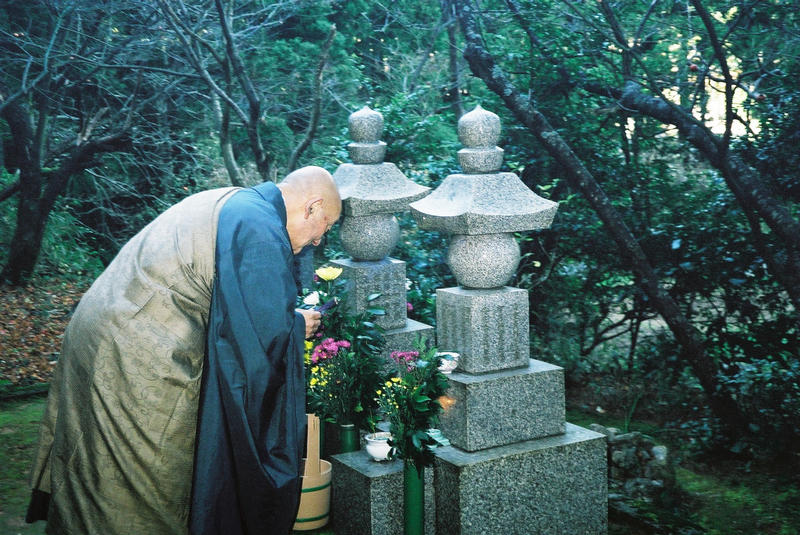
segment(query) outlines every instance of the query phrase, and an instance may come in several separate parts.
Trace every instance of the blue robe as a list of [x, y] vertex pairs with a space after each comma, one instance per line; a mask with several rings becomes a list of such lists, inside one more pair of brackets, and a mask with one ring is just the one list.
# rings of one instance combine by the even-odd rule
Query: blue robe
[[304, 318], [295, 311], [297, 284], [293, 274], [294, 259], [286, 227], [286, 211], [280, 191], [273, 183], [266, 183], [256, 187], [239, 191], [223, 207], [219, 216], [215, 258], [216, 272], [212, 298], [199, 409], [190, 519], [190, 531], [193, 535], [222, 534], [288, 533], [293, 524], [299, 502], [301, 461], [305, 439], [305, 397], [302, 354], [305, 329]]

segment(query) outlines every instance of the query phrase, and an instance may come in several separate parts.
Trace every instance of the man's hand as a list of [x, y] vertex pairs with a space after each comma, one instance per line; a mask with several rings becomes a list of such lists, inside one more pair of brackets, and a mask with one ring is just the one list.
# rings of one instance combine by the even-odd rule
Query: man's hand
[[307, 339], [312, 337], [320, 327], [322, 315], [317, 310], [301, 309], [295, 309], [302, 314], [305, 320], [305, 329], [306, 333], [305, 336]]

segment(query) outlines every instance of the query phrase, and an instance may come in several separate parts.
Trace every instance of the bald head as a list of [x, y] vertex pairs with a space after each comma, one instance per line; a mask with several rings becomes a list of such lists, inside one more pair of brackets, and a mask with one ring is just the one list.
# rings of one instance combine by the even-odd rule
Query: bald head
[[338, 219], [341, 213], [341, 200], [335, 183], [330, 173], [321, 167], [307, 166], [291, 172], [277, 185], [283, 197], [287, 213], [287, 227], [294, 254], [298, 254], [308, 244], [318, 245], [322, 237]]

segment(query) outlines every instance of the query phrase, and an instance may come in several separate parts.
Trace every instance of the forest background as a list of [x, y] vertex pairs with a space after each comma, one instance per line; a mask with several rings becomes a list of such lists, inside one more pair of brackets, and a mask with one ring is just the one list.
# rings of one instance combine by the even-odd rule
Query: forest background
[[[645, 430], [670, 446], [684, 467], [701, 465], [703, 474], [756, 482], [753, 494], [765, 496], [758, 533], [791, 533], [799, 521], [800, 328], [800, 84], [800, 13], [794, 0], [604, 0], [396, 0], [392, 2], [361, 0], [81, 0], [0, 1], [0, 281], [0, 392], [7, 397], [47, 387], [71, 307], [126, 240], [163, 209], [191, 193], [215, 187], [276, 180], [298, 166], [316, 164], [331, 170], [347, 160], [347, 115], [367, 104], [384, 115], [387, 158], [415, 182], [435, 188], [447, 174], [458, 172], [457, 118], [478, 104], [502, 117], [504, 170], [515, 172], [529, 188], [561, 205], [551, 230], [518, 236], [524, 256], [512, 285], [530, 291], [531, 356], [564, 366], [573, 417]], [[400, 215], [403, 239], [392, 255], [409, 263], [411, 317], [435, 325], [435, 288], [455, 284], [444, 263], [448, 237], [417, 229], [409, 215]], [[317, 262], [343, 254], [334, 233], [316, 254]], [[664, 512], [681, 501], [664, 499]]]

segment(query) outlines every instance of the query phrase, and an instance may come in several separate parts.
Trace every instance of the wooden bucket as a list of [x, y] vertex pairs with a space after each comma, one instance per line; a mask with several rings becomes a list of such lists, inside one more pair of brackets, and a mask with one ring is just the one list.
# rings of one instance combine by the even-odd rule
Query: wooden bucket
[[321, 528], [329, 522], [332, 463], [319, 459], [320, 443], [320, 419], [312, 414], [308, 414], [307, 451], [307, 457], [303, 459], [302, 489], [298, 513], [293, 528], [296, 532]]
[[297, 516], [292, 530], [299, 531], [317, 529], [326, 525], [329, 520], [332, 464], [324, 460], [319, 460], [319, 473], [311, 476], [306, 475], [302, 476], [302, 492]]

